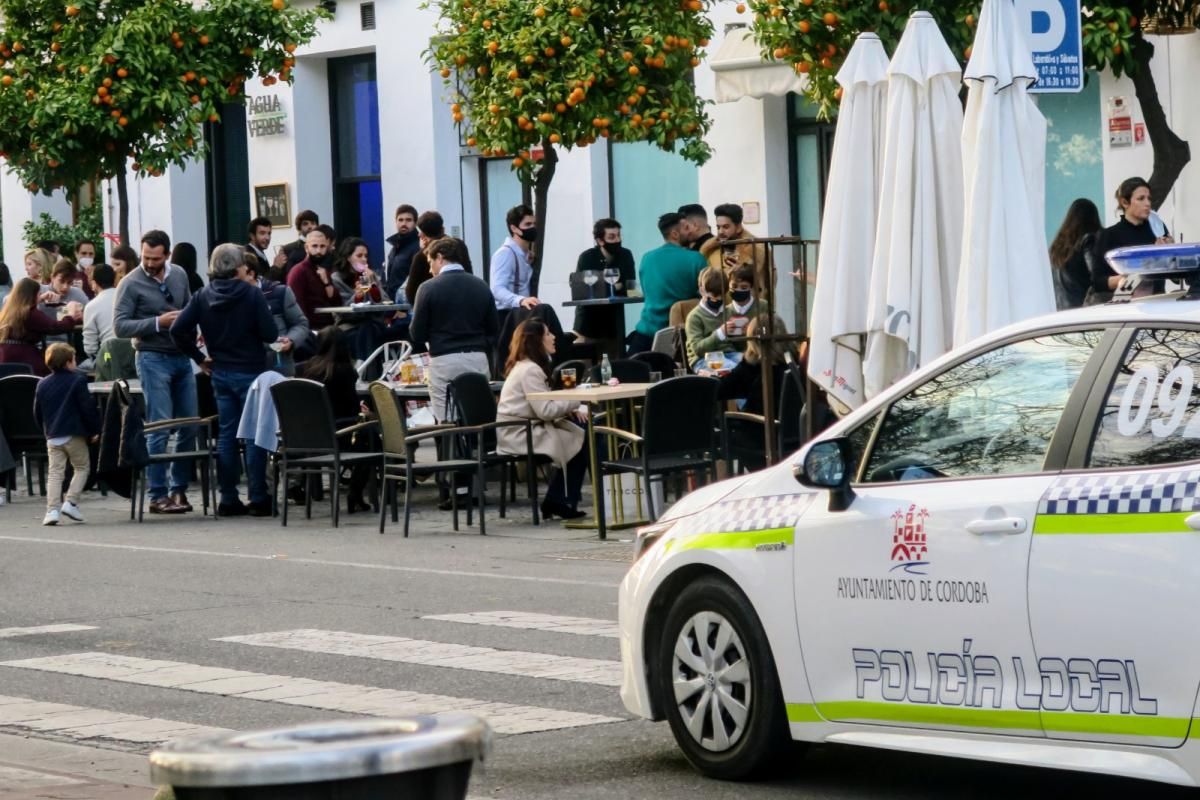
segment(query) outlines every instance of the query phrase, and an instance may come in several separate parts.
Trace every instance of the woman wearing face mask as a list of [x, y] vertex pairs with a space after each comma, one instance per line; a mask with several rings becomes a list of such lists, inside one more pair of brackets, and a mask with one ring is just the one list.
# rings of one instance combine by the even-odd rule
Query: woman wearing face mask
[[[1109, 251], [1123, 247], [1167, 243], [1173, 241], [1165, 227], [1159, 235], [1155, 233], [1150, 222], [1152, 210], [1152, 198], [1149, 184], [1139, 176], [1122, 181], [1115, 194], [1121, 216], [1117, 223], [1103, 230], [1097, 238], [1091, 266], [1092, 286], [1084, 305], [1105, 303], [1112, 299], [1113, 293], [1122, 280], [1107, 263], [1105, 256]], [[1152, 291], [1161, 291], [1161, 285], [1152, 287]]]
[[342, 241], [337, 248], [331, 280], [341, 296], [341, 300], [344, 305], [366, 302], [383, 302], [387, 299], [376, 274], [369, 266], [369, 250], [365, 241], [359, 238], [349, 237]]

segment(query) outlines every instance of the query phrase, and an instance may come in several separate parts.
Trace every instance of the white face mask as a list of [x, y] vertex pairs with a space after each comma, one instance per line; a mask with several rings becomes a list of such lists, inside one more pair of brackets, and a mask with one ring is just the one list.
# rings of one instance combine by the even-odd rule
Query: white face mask
[[80, 257], [78, 260], [78, 265], [82, 268], [86, 268], [92, 266], [94, 262], [94, 258], [90, 257]]

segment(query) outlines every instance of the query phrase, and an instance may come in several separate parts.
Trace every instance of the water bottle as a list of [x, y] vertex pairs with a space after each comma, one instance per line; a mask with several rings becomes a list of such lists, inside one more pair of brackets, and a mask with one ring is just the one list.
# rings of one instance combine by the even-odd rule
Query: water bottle
[[607, 353], [605, 353], [602, 358], [601, 367], [601, 379], [602, 383], [607, 384], [612, 377], [612, 367]]

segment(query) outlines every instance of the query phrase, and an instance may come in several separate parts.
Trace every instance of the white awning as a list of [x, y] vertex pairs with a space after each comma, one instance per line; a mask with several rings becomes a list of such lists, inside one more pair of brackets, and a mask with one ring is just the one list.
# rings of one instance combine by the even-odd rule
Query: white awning
[[789, 64], [763, 60], [759, 46], [748, 29], [740, 28], [728, 32], [716, 54], [708, 61], [715, 76], [715, 100], [719, 103], [734, 102], [744, 97], [762, 98], [768, 96], [784, 96], [790, 92], [802, 93], [806, 85], [804, 77], [797, 74]]

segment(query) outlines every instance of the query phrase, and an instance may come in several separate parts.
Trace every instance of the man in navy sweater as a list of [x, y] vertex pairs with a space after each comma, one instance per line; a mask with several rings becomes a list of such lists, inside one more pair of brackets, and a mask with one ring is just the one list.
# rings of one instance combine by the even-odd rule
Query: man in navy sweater
[[[240, 465], [236, 434], [249, 387], [264, 370], [264, 346], [277, 340], [275, 322], [262, 292], [247, 282], [244, 250], [236, 244], [222, 244], [215, 249], [210, 260], [210, 284], [196, 294], [171, 326], [170, 334], [177, 347], [210, 374], [218, 410], [218, 433], [217, 456], [220, 497], [217, 513], [221, 516], [240, 516], [248, 512], [256, 516], [268, 516], [272, 511], [266, 488], [264, 452], [254, 446], [247, 450], [249, 508], [241, 503], [238, 493]], [[204, 354], [196, 345], [197, 326], [203, 335], [208, 354]]]

